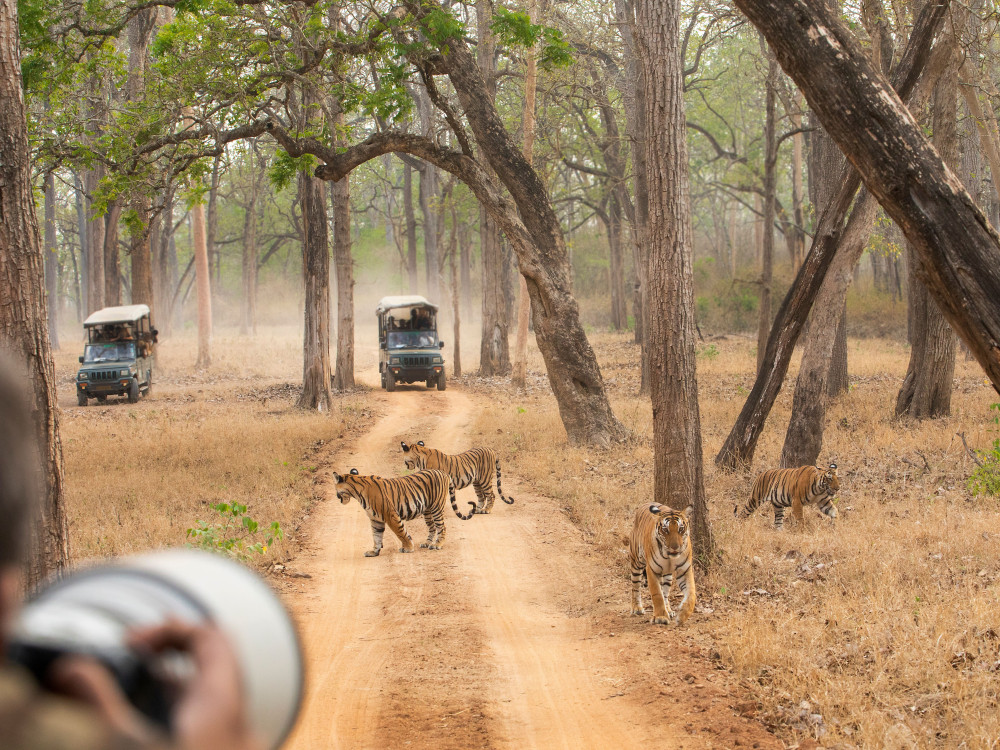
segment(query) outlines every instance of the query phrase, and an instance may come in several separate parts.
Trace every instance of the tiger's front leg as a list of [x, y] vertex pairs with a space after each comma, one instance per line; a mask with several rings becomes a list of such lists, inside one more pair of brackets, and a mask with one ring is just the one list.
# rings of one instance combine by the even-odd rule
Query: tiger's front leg
[[675, 616], [670, 607], [669, 602], [665, 600], [660, 583], [660, 576], [657, 575], [648, 562], [646, 563], [646, 575], [654, 610], [653, 624], [659, 624], [664, 625], [668, 624]]
[[428, 538], [420, 547], [434, 550], [441, 550], [446, 533], [446, 529], [443, 518], [429, 512], [425, 514], [424, 518], [428, 528]]
[[385, 524], [374, 518], [370, 518], [374, 541], [374, 548], [364, 553], [364, 557], [378, 557], [383, 546], [383, 539]]
[[399, 551], [403, 553], [410, 553], [414, 551], [414, 545], [411, 537], [405, 529], [402, 521], [397, 513], [393, 512], [389, 518], [387, 523], [389, 527], [401, 542], [403, 546]]
[[693, 612], [696, 602], [696, 595], [693, 566], [689, 564], [686, 570], [678, 579], [677, 584], [683, 596], [677, 615], [677, 625], [682, 625]]
[[644, 567], [637, 567], [633, 564], [631, 567], [630, 577], [631, 583], [633, 604], [632, 611], [632, 615], [642, 615], [646, 613], [642, 604], [641, 590], [641, 586], [644, 576]]

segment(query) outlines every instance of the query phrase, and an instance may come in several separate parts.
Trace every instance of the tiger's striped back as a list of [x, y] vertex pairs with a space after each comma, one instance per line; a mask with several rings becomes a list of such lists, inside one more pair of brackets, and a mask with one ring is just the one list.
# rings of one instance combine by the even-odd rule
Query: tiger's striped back
[[775, 528], [782, 528], [785, 509], [791, 507], [797, 521], [802, 522], [802, 506], [815, 504], [821, 512], [833, 520], [838, 514], [833, 499], [840, 487], [835, 463], [828, 467], [812, 466], [767, 470], [758, 475], [752, 486], [750, 497], [743, 510], [742, 518], [749, 517], [761, 504], [769, 503], [773, 506]]
[[[696, 597], [688, 516], [693, 511], [690, 506], [683, 512], [654, 504], [641, 506], [635, 513], [632, 532], [629, 537], [629, 557], [633, 604], [633, 614], [641, 615], [645, 612], [641, 599], [641, 583], [644, 578], [649, 589], [654, 608], [653, 624], [666, 624], [676, 618], [678, 625], [684, 623], [694, 609]], [[669, 600], [671, 586], [675, 579], [683, 595], [679, 611], [675, 613], [671, 608]]]
[[471, 519], [475, 505], [470, 503], [470, 512], [465, 516], [459, 512], [455, 495], [455, 487], [448, 475], [438, 470], [424, 470], [408, 476], [391, 478], [358, 474], [356, 468], [346, 475], [335, 474], [336, 493], [342, 504], [348, 503], [352, 498], [356, 499], [368, 515], [372, 525], [375, 547], [365, 556], [377, 556], [382, 548], [382, 537], [387, 524], [404, 545], [400, 552], [413, 552], [412, 540], [402, 523], [423, 516], [428, 527], [428, 540], [420, 546], [431, 549], [441, 549], [445, 536], [444, 512], [446, 499], [450, 499], [452, 509], [461, 520]]
[[501, 486], [501, 472], [500, 463], [495, 451], [489, 448], [475, 448], [453, 455], [425, 446], [423, 440], [411, 445], [401, 442], [406, 467], [410, 469], [435, 469], [448, 473], [458, 490], [473, 485], [478, 501], [475, 513], [490, 513], [495, 501], [493, 485], [495, 475], [497, 493], [505, 504], [514, 504], [514, 498], [504, 496]]

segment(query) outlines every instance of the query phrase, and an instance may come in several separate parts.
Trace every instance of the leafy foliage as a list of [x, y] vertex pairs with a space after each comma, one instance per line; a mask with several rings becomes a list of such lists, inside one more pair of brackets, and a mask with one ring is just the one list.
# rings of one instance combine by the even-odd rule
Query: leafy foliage
[[[973, 473], [968, 481], [969, 490], [975, 495], [984, 494], [1000, 498], [1000, 436], [993, 441], [992, 448], [986, 451], [979, 451], [982, 464]], [[991, 408], [999, 413], [993, 420], [995, 426], [994, 431], [1000, 433], [1000, 403], [991, 404]]]
[[283, 532], [278, 522], [274, 522], [269, 525], [266, 532], [260, 528], [259, 523], [247, 514], [247, 506], [239, 503], [219, 503], [208, 506], [218, 514], [220, 520], [213, 524], [198, 519], [196, 528], [187, 528], [186, 536], [189, 540], [189, 546], [204, 550], [221, 553], [245, 562], [256, 555], [263, 555], [276, 539], [283, 539]]

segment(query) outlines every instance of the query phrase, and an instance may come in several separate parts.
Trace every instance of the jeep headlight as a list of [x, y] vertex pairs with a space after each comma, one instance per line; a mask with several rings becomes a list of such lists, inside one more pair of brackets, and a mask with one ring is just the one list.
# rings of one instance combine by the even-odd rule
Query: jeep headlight
[[131, 374], [129, 370], [127, 369], [123, 369], [122, 371], [121, 369], [120, 377], [129, 377]]
[[400, 364], [400, 358], [398, 357], [391, 357], [389, 361], [389, 363], [393, 365], [397, 365]]
[[435, 356], [433, 359], [434, 364], [442, 364], [443, 360], [441, 356]]
[[87, 372], [82, 371], [78, 372], [78, 378], [81, 380], [85, 380], [89, 377], [88, 376]]

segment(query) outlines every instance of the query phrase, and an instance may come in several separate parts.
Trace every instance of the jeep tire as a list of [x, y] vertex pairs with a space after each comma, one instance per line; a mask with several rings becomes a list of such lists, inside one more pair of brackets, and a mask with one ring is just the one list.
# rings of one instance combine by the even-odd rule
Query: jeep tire
[[150, 369], [147, 373], [147, 378], [146, 382], [145, 395], [148, 399], [152, 392], [152, 375]]
[[443, 369], [442, 370], [438, 377], [437, 382], [437, 387], [439, 391], [446, 391], [446, 375]]
[[78, 406], [84, 407], [88, 405], [88, 397], [86, 393], [82, 391], [78, 391]]
[[137, 378], [133, 378], [129, 383], [127, 397], [129, 403], [137, 403], [139, 399], [139, 386]]
[[387, 392], [394, 392], [396, 387], [395, 378], [391, 370], [385, 372], [385, 388]]

